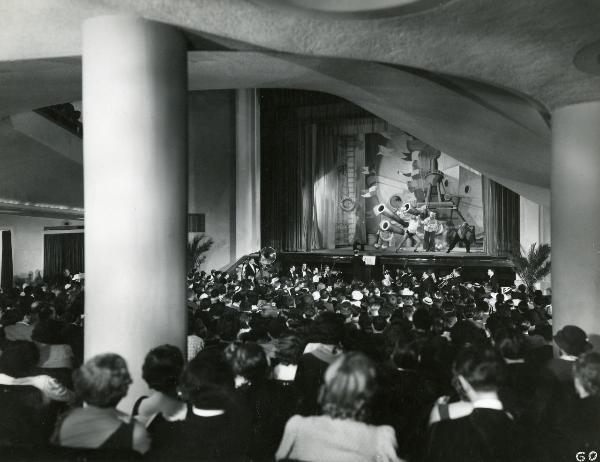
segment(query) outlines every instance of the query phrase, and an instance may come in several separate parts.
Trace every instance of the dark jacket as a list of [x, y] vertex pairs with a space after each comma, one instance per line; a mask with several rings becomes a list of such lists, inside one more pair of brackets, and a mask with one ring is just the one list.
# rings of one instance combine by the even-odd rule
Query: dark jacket
[[429, 462], [443, 461], [470, 462], [504, 462], [518, 460], [521, 453], [521, 446], [515, 425], [507, 413], [499, 410], [477, 408], [468, 416], [453, 420], [444, 420], [436, 423], [431, 427], [425, 460]]

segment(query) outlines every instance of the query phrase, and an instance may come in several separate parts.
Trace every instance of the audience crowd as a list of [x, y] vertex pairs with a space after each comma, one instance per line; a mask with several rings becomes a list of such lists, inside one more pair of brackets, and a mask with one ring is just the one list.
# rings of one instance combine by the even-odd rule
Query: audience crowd
[[405, 268], [385, 275], [382, 281], [344, 281], [341, 274], [302, 266], [264, 277], [256, 266], [236, 274], [197, 271], [188, 273], [188, 331], [187, 352], [172, 345], [158, 345], [147, 353], [141, 373], [149, 391], [145, 396], [128, 397], [134, 405], [125, 410], [122, 403], [132, 381], [126, 358], [110, 353], [83, 360], [84, 280], [66, 275], [50, 285], [42, 281], [0, 294], [0, 460], [41, 460], [260, 461], [542, 461], [585, 460], [600, 452], [600, 354], [593, 351], [585, 331], [575, 325], [563, 326], [553, 337], [551, 299], [540, 291], [528, 293], [525, 286], [500, 288], [494, 274], [482, 275], [482, 282], [463, 281], [457, 271], [438, 279], [432, 270], [418, 275]]

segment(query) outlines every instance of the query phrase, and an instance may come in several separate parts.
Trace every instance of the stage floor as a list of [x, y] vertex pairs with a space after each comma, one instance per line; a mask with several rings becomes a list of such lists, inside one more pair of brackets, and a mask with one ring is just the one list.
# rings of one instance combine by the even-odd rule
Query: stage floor
[[[455, 248], [449, 254], [444, 250], [432, 252], [432, 251], [426, 252], [422, 250], [415, 252], [410, 248], [403, 248], [398, 252], [387, 249], [376, 249], [375, 247], [365, 245], [364, 251], [360, 251], [360, 255], [367, 255], [393, 257], [406, 257], [410, 256], [431, 257], [441, 257], [479, 258], [489, 256], [487, 253], [481, 250], [472, 250], [468, 254], [464, 248]], [[285, 252], [288, 253], [315, 254], [353, 256], [353, 247], [344, 247], [342, 248], [315, 250], [308, 252]]]

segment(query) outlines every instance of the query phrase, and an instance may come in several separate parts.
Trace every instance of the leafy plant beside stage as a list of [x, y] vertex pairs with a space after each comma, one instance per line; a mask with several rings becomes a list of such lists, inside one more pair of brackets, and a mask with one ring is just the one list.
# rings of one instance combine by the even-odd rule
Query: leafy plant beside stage
[[521, 255], [513, 257], [512, 259], [516, 272], [527, 287], [529, 294], [533, 293], [535, 283], [549, 274], [551, 269], [551, 260], [550, 262], [551, 246], [548, 244], [542, 244], [538, 246], [536, 243], [533, 243], [526, 254], [521, 253]]
[[205, 234], [200, 234], [194, 236], [188, 240], [187, 247], [187, 253], [186, 257], [187, 261], [187, 270], [198, 270], [202, 264], [206, 259], [206, 254], [210, 249], [214, 243], [213, 239]]

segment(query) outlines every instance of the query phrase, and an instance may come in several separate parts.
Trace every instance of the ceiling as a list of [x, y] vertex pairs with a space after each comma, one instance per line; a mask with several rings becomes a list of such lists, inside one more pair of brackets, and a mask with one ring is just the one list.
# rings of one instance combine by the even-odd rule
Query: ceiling
[[[550, 118], [554, 108], [585, 101], [600, 100], [600, 78], [594, 44], [600, 42], [600, 2], [593, 0], [454, 0], [440, 1], [380, 0], [368, 3], [351, 0], [340, 1], [282, 0], [275, 7], [272, 0], [29, 0], [24, 8], [22, 0], [3, 0], [0, 4], [0, 119], [45, 106], [81, 99], [81, 22], [99, 14], [131, 13], [178, 26], [185, 31], [189, 39], [189, 90], [236, 88], [296, 88], [323, 91], [346, 98], [539, 203], [549, 203], [550, 169]], [[55, 152], [56, 161], [77, 170], [81, 164]], [[10, 136], [10, 124], [0, 132], [0, 137]], [[2, 177], [12, 175], [3, 168]]]

